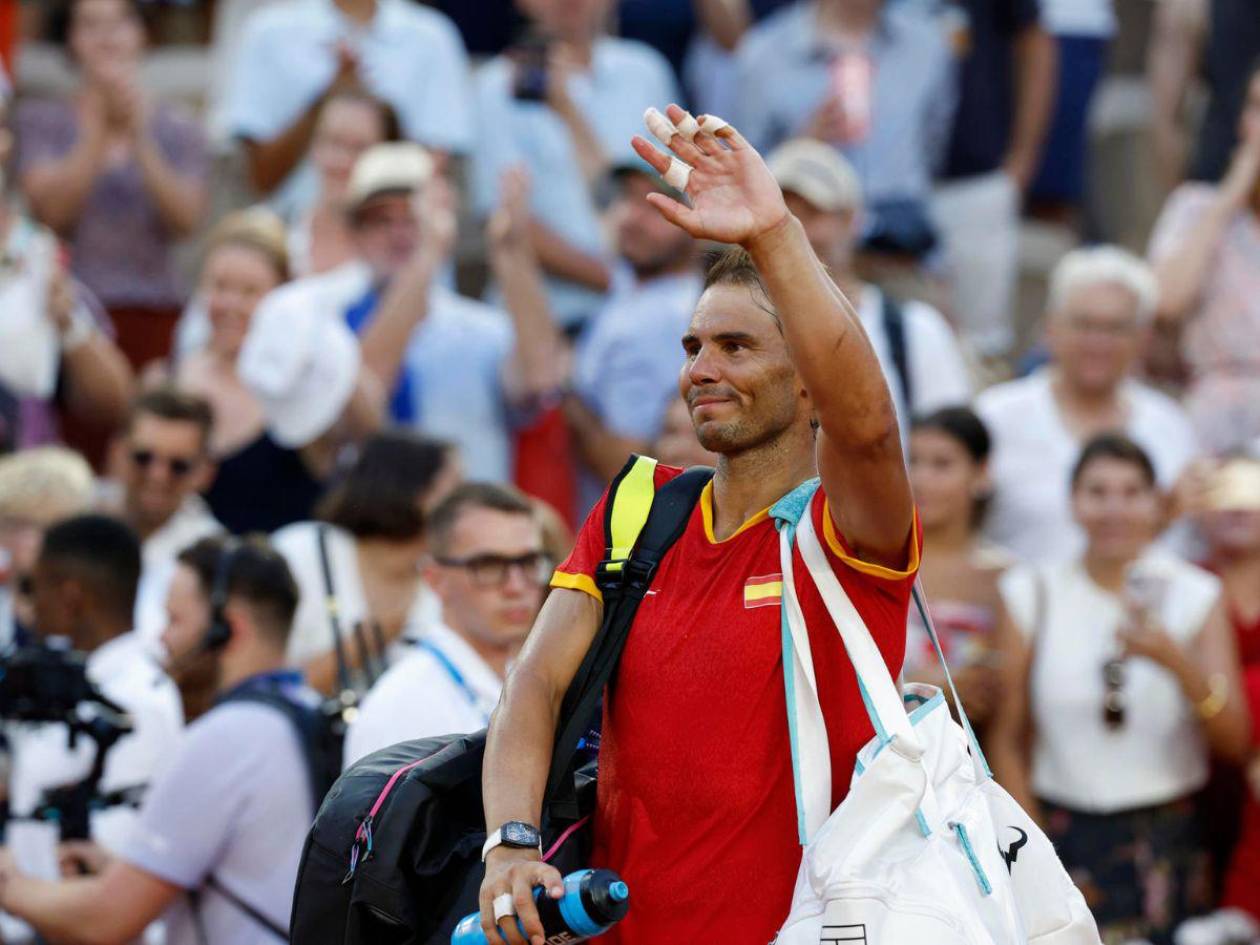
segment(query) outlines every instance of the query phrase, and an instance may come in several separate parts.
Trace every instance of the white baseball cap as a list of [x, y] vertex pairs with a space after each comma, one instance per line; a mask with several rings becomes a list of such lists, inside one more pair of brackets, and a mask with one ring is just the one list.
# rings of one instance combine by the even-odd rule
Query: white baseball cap
[[318, 304], [307, 287], [297, 282], [273, 292], [259, 303], [237, 362], [238, 373], [243, 382], [262, 402], [268, 430], [279, 446], [298, 449], [315, 441], [335, 424], [351, 398], [359, 374], [361, 357], [358, 341], [338, 313]]
[[859, 209], [862, 204], [861, 182], [851, 164], [832, 146], [814, 139], [799, 138], [788, 141], [773, 151], [767, 158], [767, 165], [783, 191], [796, 193], [820, 210], [831, 213]]
[[347, 190], [346, 203], [352, 212], [375, 195], [391, 192], [414, 192], [427, 183], [434, 173], [434, 160], [424, 148], [412, 142], [385, 142], [372, 147], [362, 154], [354, 165]]

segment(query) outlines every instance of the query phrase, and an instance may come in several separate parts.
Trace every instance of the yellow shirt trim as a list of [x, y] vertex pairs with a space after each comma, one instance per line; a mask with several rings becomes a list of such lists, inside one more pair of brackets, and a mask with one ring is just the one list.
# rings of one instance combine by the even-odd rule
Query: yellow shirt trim
[[554, 588], [561, 588], [581, 591], [591, 596], [602, 603], [602, 594], [592, 577], [583, 573], [576, 574], [559, 571], [554, 571], [549, 585]]
[[731, 535], [719, 542], [714, 536], [713, 525], [713, 483], [711, 479], [705, 486], [699, 499], [706, 539], [711, 544], [721, 544], [731, 540], [750, 528], [768, 519], [770, 510], [769, 506], [757, 513], [747, 520]]
[[905, 570], [898, 570], [861, 560], [853, 556], [846, 551], [837, 534], [828, 499], [824, 499], [823, 518], [824, 539], [833, 554], [850, 567], [864, 574], [888, 580], [902, 580], [916, 573], [920, 565], [920, 558], [918, 536], [918, 511], [914, 509], [911, 533], [909, 561]]
[[777, 581], [756, 585], [744, 585], [744, 599], [746, 603], [771, 598], [782, 598], [783, 581]]

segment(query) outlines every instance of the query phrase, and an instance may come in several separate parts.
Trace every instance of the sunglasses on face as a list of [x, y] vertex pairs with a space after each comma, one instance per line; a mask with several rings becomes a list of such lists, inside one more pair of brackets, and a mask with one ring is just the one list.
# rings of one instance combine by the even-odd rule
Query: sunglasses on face
[[532, 552], [520, 556], [510, 557], [491, 554], [475, 555], [464, 559], [442, 558], [435, 559], [443, 566], [465, 569], [476, 586], [483, 588], [499, 587], [506, 582], [511, 571], [516, 568], [528, 582], [535, 585], [542, 585], [549, 579], [551, 572], [551, 562], [548, 556], [541, 552]]
[[131, 461], [140, 469], [146, 471], [158, 464], [165, 464], [170, 474], [176, 478], [182, 478], [186, 476], [195, 468], [197, 461], [186, 457], [174, 457], [164, 456], [148, 449], [133, 449], [130, 454]]
[[1110, 659], [1103, 666], [1104, 695], [1103, 706], [1103, 723], [1109, 730], [1116, 730], [1124, 725], [1126, 716], [1126, 701], [1124, 689], [1126, 674], [1126, 665], [1122, 659]]

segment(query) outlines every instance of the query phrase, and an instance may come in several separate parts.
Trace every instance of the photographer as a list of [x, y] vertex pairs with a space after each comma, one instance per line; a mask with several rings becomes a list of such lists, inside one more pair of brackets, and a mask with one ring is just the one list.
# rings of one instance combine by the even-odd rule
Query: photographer
[[260, 700], [266, 697], [287, 699], [298, 710], [316, 703], [298, 675], [283, 670], [285, 648], [298, 593], [284, 560], [264, 542], [206, 539], [181, 553], [167, 603], [171, 622], [163, 638], [185, 697], [199, 697], [211, 686], [216, 694], [214, 706], [194, 723], [145, 798], [136, 827], [112, 861], [93, 848], [67, 850], [98, 874], [54, 883], [23, 874], [9, 856], [0, 854], [0, 906], [20, 916], [51, 941], [126, 944], [164, 913], [167, 945], [271, 945], [284, 938], [300, 849], [313, 815], [310, 770], [288, 712]]
[[[146, 653], [137, 635], [131, 631], [134, 599], [140, 571], [140, 550], [136, 537], [125, 525], [101, 516], [87, 515], [64, 520], [45, 531], [42, 549], [30, 577], [36, 631], [42, 638], [65, 637], [76, 651], [87, 653], [86, 676], [105, 696], [129, 713], [134, 730], [120, 739], [107, 754], [100, 789], [104, 793], [145, 788], [161, 760], [169, 756], [179, 741], [182, 717], [175, 688]], [[10, 808], [14, 821], [7, 827], [7, 842], [12, 859], [33, 876], [56, 876], [56, 824], [29, 822], [49, 790], [85, 780], [93, 764], [94, 747], [90, 739], [80, 736], [70, 748], [65, 724], [21, 724], [5, 722], [11, 747]], [[130, 832], [136, 813], [123, 805], [93, 813], [90, 832], [95, 840], [111, 848]], [[49, 705], [50, 716], [56, 715], [57, 707]]]

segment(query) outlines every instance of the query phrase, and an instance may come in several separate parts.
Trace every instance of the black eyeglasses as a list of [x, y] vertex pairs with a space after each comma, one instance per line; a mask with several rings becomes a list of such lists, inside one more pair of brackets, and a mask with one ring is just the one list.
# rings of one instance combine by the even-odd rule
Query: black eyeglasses
[[1127, 669], [1123, 659], [1112, 659], [1103, 664], [1104, 697], [1103, 704], [1103, 723], [1109, 729], [1114, 730], [1124, 726], [1126, 715], [1126, 701], [1124, 689]]
[[161, 455], [147, 449], [133, 449], [130, 454], [130, 458], [135, 465], [144, 470], [148, 470], [154, 464], [160, 462], [165, 464], [173, 476], [180, 478], [188, 475], [193, 469], [196, 464], [196, 460], [183, 457], [170, 457]]
[[490, 554], [475, 555], [462, 559], [438, 557], [437, 562], [444, 566], [466, 569], [476, 585], [483, 588], [497, 587], [505, 583], [512, 569], [517, 569], [527, 581], [538, 586], [549, 580], [552, 565], [549, 556], [541, 552], [533, 552], [513, 557]]

